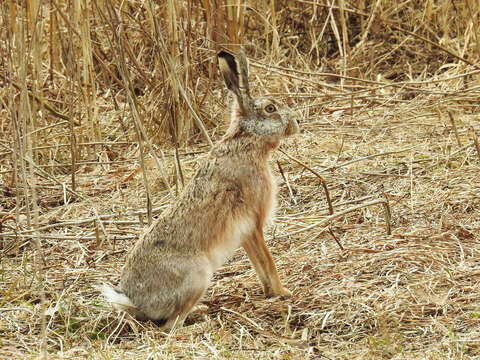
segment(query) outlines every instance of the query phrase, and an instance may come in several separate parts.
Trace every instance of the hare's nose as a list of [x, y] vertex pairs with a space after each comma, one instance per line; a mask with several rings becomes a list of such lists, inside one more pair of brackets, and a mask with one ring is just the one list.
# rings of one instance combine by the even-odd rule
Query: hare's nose
[[297, 122], [300, 125], [302, 122], [302, 113], [298, 110], [293, 112], [293, 117]]

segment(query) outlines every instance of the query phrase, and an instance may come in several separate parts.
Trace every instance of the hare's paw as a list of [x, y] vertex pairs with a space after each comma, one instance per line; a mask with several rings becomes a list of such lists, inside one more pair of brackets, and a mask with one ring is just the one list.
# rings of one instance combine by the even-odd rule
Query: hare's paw
[[288, 297], [292, 296], [292, 295], [291, 291], [286, 288], [282, 286], [276, 289], [268, 288], [264, 288], [265, 295], [268, 297]]
[[279, 292], [274, 296], [286, 297], [290, 297], [292, 296], [292, 292], [288, 289], [284, 287], [282, 287]]

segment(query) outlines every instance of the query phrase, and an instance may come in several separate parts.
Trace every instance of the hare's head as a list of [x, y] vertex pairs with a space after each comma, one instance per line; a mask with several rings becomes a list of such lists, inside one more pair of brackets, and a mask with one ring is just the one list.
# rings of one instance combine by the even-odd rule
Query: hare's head
[[220, 69], [228, 89], [235, 95], [236, 101], [232, 109], [232, 117], [230, 127], [227, 133], [230, 138], [236, 135], [255, 135], [261, 137], [270, 142], [278, 143], [281, 138], [297, 133], [299, 129], [296, 117], [297, 114], [274, 99], [268, 98], [252, 98], [249, 91], [248, 74], [248, 63], [244, 53], [241, 49], [235, 56], [222, 50], [218, 55]]

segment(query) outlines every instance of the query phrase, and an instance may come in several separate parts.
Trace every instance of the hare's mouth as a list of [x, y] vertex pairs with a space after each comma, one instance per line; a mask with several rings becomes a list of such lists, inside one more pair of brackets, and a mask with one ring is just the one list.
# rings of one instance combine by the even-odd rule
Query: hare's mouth
[[288, 123], [285, 132], [285, 136], [288, 136], [293, 135], [299, 133], [299, 126], [297, 120], [294, 118], [292, 118]]

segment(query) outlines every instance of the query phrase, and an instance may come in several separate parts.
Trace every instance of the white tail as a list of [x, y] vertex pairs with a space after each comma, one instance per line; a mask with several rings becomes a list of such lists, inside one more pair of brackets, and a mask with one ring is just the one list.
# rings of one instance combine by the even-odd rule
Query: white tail
[[136, 312], [138, 311], [134, 305], [128, 297], [123, 293], [114, 289], [114, 288], [107, 284], [103, 283], [103, 284], [95, 286], [96, 289], [101, 292], [107, 301], [111, 303], [114, 308], [121, 311], [132, 312]]

